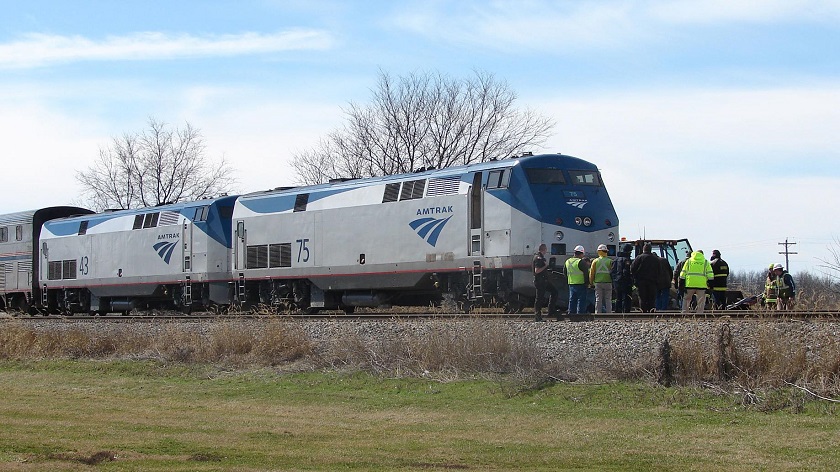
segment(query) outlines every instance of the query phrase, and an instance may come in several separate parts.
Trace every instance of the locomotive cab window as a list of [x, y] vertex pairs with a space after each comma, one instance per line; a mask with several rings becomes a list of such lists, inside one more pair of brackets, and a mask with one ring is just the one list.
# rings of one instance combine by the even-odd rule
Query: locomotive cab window
[[508, 168], [503, 170], [494, 170], [489, 172], [488, 180], [487, 185], [487, 189], [508, 188], [510, 180], [510, 173]]
[[526, 169], [526, 173], [529, 183], [534, 184], [567, 184], [564, 176], [562, 170], [549, 168], [532, 168]]
[[580, 185], [601, 186], [601, 181], [599, 173], [596, 171], [569, 171], [572, 181], [575, 185]]
[[89, 224], [89, 223], [88, 219], [84, 221], [80, 222], [79, 226], [78, 235], [85, 235]]

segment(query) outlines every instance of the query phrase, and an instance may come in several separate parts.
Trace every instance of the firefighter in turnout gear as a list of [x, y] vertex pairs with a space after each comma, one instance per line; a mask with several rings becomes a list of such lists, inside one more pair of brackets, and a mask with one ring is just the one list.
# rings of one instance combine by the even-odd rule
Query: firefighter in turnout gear
[[595, 290], [595, 309], [596, 313], [600, 313], [603, 307], [605, 313], [612, 313], [612, 273], [613, 260], [607, 256], [608, 250], [606, 245], [602, 244], [597, 247], [598, 258], [593, 261], [590, 268], [589, 276], [590, 284]]
[[713, 280], [709, 282], [709, 287], [712, 291], [713, 301], [714, 303], [713, 308], [717, 310], [724, 309], [727, 303], [726, 299], [727, 281], [729, 273], [729, 268], [727, 263], [721, 258], [721, 254], [719, 250], [715, 249], [712, 253], [712, 257], [710, 261], [714, 275]]
[[705, 257], [702, 251], [698, 250], [693, 252], [688, 260], [686, 260], [681, 271], [680, 278], [685, 280], [685, 284], [686, 290], [683, 302], [682, 312], [686, 312], [689, 308], [692, 297], [696, 295], [697, 303], [695, 313], [703, 313], [705, 303], [706, 291], [709, 281], [713, 280], [714, 274], [711, 265]]
[[764, 301], [768, 308], [775, 308], [779, 310], [792, 309], [795, 301], [795, 285], [791, 275], [785, 270], [781, 264], [775, 264], [773, 268], [773, 274], [772, 279], [768, 274], [768, 278], [765, 287]]

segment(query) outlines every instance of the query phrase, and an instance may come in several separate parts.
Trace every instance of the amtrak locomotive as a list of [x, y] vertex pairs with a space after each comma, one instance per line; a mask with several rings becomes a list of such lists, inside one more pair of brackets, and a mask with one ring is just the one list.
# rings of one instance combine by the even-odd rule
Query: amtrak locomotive
[[357, 307], [451, 303], [464, 309], [474, 305], [501, 305], [514, 312], [533, 302], [532, 256], [541, 242], [547, 243], [552, 261], [560, 268], [577, 244], [591, 250], [603, 243], [615, 255], [618, 231], [617, 216], [595, 164], [559, 153], [506, 159], [459, 167], [368, 179], [338, 180], [322, 185], [280, 189], [218, 199], [55, 219], [44, 223], [39, 242], [38, 305], [44, 310], [60, 312], [122, 312], [146, 308], [203, 309], [215, 305], [248, 308], [266, 305], [282, 311], [337, 309], [351, 312]]

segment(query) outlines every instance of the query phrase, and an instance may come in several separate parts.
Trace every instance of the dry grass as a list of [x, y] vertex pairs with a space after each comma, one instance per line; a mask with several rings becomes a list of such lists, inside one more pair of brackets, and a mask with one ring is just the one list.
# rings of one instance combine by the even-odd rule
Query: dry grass
[[[474, 318], [452, 323], [400, 323], [380, 331], [323, 336], [315, 342], [299, 322], [273, 317], [259, 322], [219, 321], [196, 324], [177, 323], [99, 324], [56, 324], [42, 329], [25, 322], [7, 321], [0, 332], [0, 359], [17, 360], [60, 359], [144, 359], [239, 368], [269, 367], [285, 371], [310, 371], [316, 369], [366, 372], [393, 378], [412, 377], [446, 381], [478, 377], [498, 380], [509, 395], [540, 389], [557, 381], [577, 378], [581, 371], [574, 357], [548, 360], [531, 337], [511, 329], [507, 322]], [[735, 331], [724, 321], [710, 337], [692, 329], [673, 335], [658, 352], [645, 353], [634, 359], [612, 355], [608, 347], [593, 360], [585, 378], [589, 381], [641, 380], [679, 386], [712, 385], [744, 392], [748, 404], [768, 391], [804, 387], [823, 397], [840, 396], [840, 340], [825, 331], [807, 329], [808, 324], [783, 320], [779, 322], [738, 324], [740, 331]], [[366, 328], [376, 330], [383, 327], [374, 323]]]
[[107, 330], [98, 330], [96, 325], [80, 326], [58, 326], [54, 329], [38, 329], [28, 323], [7, 322], [0, 334], [0, 359], [18, 360], [63, 358], [78, 359], [143, 358], [190, 363], [219, 363], [227, 365], [256, 365], [273, 366], [291, 362], [312, 355], [313, 345], [306, 334], [292, 323], [285, 323], [279, 320], [268, 320], [256, 327], [249, 328], [238, 322], [219, 322], [206, 325], [203, 331], [199, 331], [178, 323], [142, 324], [143, 330], [127, 324], [109, 325]]
[[[687, 337], [668, 341], [672, 346], [669, 363], [673, 381], [680, 385], [704, 384], [724, 386], [743, 393], [745, 404], [762, 404], [762, 398], [772, 400], [775, 393], [785, 389], [798, 398], [802, 396], [804, 386], [822, 397], [840, 396], [840, 342], [836, 337], [825, 334], [810, 337], [803, 331], [782, 328], [786, 322], [775, 323], [762, 323], [754, 328], [758, 331], [751, 336], [754, 341], [748, 342], [732, 332], [728, 323], [721, 323], [716, 338], [712, 341]], [[773, 402], [764, 402], [764, 408]], [[791, 406], [783, 402], [782, 406]]]

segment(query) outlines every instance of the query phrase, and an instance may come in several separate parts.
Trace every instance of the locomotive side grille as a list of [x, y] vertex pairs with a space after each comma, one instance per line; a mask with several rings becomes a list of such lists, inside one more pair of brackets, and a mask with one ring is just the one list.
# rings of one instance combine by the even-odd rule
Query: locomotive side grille
[[411, 198], [414, 199], [422, 198], [425, 189], [425, 185], [426, 181], [424, 180], [419, 180], [414, 182], [414, 186]]
[[398, 199], [400, 187], [400, 183], [398, 182], [396, 183], [390, 183], [386, 185], [383, 198], [382, 203], [394, 202]]
[[0, 263], [0, 288], [5, 288], [6, 284], [6, 264], [4, 263]]
[[268, 266], [268, 245], [258, 245], [256, 246], [247, 246], [246, 265], [246, 269], [267, 268]]
[[413, 199], [422, 198], [425, 187], [425, 179], [420, 180], [410, 181], [404, 182], [402, 188], [400, 196], [400, 201]]
[[428, 197], [444, 195], [457, 194], [459, 189], [460, 179], [457, 175], [450, 177], [429, 179], [427, 195]]
[[178, 224], [179, 220], [179, 213], [169, 211], [165, 211], [160, 214], [159, 220], [159, 226], [172, 225]]
[[19, 261], [17, 265], [18, 267], [18, 271], [21, 272], [27, 272], [32, 270], [32, 262], [31, 260], [29, 261]]
[[62, 279], [75, 279], [76, 277], [77, 262], [74, 258], [73, 260], [68, 260], [62, 261]]
[[48, 264], [48, 280], [60, 280], [62, 273], [62, 261], [50, 261]]
[[269, 268], [286, 267], [291, 267], [291, 243], [283, 243], [279, 244], [273, 244], [269, 245]]
[[296, 197], [294, 212], [300, 212], [305, 211], [308, 203], [309, 194], [298, 194]]

